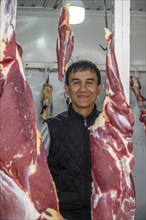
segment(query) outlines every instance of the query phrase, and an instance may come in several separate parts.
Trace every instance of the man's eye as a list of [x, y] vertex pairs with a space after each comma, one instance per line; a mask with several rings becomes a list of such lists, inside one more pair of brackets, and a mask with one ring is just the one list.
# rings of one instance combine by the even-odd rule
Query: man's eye
[[93, 81], [88, 81], [87, 84], [92, 85], [93, 83]]
[[74, 80], [73, 85], [75, 85], [79, 84], [79, 81], [75, 81]]

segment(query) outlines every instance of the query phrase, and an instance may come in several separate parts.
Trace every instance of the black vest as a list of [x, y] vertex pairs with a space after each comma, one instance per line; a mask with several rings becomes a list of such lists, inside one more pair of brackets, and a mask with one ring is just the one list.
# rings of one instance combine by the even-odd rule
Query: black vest
[[86, 206], [90, 207], [91, 203], [90, 199], [91, 195], [91, 168], [90, 147], [89, 136], [90, 132], [88, 127], [92, 125], [99, 114], [95, 105], [93, 112], [85, 119], [79, 114], [73, 111], [71, 104], [69, 105], [69, 111], [64, 112], [56, 116], [45, 121], [48, 123], [50, 134], [51, 140], [49, 154], [48, 159], [47, 157], [49, 167], [57, 189], [57, 193], [59, 198], [59, 202], [60, 210], [72, 210], [80, 208]]

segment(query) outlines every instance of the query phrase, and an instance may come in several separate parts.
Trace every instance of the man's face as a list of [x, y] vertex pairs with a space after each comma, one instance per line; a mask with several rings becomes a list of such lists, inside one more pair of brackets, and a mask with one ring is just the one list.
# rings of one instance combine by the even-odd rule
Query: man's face
[[73, 108], [78, 112], [79, 109], [84, 108], [91, 108], [93, 107], [97, 97], [98, 94], [99, 96], [101, 89], [101, 85], [99, 86], [98, 84], [97, 77], [95, 72], [91, 72], [88, 70], [84, 70], [86, 71], [75, 72], [77, 73], [71, 73], [69, 77], [69, 85], [66, 85], [65, 87], [66, 91], [70, 97], [72, 102]]

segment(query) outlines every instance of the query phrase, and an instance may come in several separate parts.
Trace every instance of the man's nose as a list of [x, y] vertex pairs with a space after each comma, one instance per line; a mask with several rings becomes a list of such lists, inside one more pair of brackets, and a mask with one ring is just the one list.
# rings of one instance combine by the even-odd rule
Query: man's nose
[[86, 89], [86, 85], [83, 81], [83, 83], [81, 83], [80, 88], [81, 91], [85, 91]]

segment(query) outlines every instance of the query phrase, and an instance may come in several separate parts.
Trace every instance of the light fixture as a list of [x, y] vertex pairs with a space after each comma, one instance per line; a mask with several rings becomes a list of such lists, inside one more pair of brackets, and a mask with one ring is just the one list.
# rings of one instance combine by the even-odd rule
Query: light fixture
[[70, 3], [69, 9], [70, 19], [70, 24], [78, 24], [83, 22], [85, 18], [85, 10], [84, 5], [82, 0], [67, 0], [63, 2], [68, 3]]

